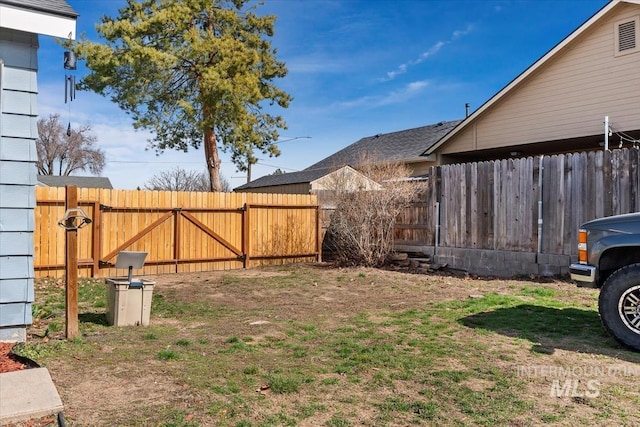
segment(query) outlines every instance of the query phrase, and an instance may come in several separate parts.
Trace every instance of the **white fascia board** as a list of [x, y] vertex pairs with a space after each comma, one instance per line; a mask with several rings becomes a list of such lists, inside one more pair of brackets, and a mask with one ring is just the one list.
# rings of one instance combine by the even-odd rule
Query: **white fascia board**
[[0, 28], [6, 28], [35, 34], [39, 34], [67, 39], [75, 39], [76, 35], [76, 19], [71, 17], [67, 17], [40, 12], [22, 9], [3, 4], [0, 4]]

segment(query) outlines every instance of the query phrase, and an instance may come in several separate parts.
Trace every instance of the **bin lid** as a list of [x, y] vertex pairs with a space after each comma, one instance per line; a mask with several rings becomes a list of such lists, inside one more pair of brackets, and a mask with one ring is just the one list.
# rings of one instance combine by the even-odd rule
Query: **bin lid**
[[130, 268], [137, 269], [142, 268], [145, 260], [148, 253], [143, 251], [122, 251], [118, 253], [117, 259], [115, 264], [115, 268], [122, 268], [126, 269]]

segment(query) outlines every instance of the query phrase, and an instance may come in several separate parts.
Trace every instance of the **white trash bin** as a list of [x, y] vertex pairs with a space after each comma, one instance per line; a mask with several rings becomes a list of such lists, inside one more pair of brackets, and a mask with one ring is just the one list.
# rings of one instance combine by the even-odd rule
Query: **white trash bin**
[[120, 251], [115, 265], [116, 269], [120, 268], [128, 270], [128, 277], [107, 278], [105, 282], [107, 289], [107, 321], [110, 325], [121, 326], [131, 326], [136, 325], [149, 326], [153, 289], [156, 282], [144, 279], [133, 278], [133, 269], [139, 269], [143, 267], [147, 252], [137, 251]]
[[153, 289], [156, 282], [143, 279], [138, 282], [129, 283], [128, 278], [107, 278], [105, 282], [107, 289], [107, 311], [106, 315], [108, 324], [116, 326], [148, 326], [150, 321], [150, 314], [152, 301]]

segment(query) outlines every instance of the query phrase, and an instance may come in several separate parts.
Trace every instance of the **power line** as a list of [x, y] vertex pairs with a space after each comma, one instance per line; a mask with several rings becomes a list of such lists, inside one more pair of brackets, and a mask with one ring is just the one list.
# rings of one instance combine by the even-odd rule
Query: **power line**
[[[108, 160], [107, 163], [112, 163], [135, 164], [204, 164], [204, 162], [184, 161], [140, 161], [130, 160], [132, 161], [124, 160]], [[296, 172], [300, 170], [291, 168], [276, 165], [268, 164], [262, 162], [258, 162], [255, 164], [277, 169], [281, 169]], [[232, 162], [220, 162], [226, 164], [235, 164]]]
[[[179, 163], [196, 164], [204, 163], [204, 161], [202, 162], [197, 162], [175, 161], [135, 161], [115, 160], [108, 160], [108, 162], [113, 163], [123, 163], [144, 164], [175, 164]], [[224, 163], [228, 163], [230, 162], [226, 162]]]

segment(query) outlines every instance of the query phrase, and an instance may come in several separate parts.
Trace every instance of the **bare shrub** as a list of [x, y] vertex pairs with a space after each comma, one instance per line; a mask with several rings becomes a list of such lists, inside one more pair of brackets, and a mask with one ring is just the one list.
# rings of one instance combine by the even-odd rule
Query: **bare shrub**
[[424, 187], [421, 183], [408, 179], [410, 172], [408, 167], [400, 163], [385, 163], [361, 162], [357, 168], [364, 176], [378, 184], [364, 183], [354, 186], [353, 177], [347, 180], [345, 175], [335, 176], [331, 185], [327, 185], [327, 190], [331, 191], [335, 209], [331, 217], [324, 245], [331, 251], [337, 262], [343, 265], [356, 265], [373, 266], [380, 265], [393, 250], [393, 231], [396, 219], [400, 212], [415, 200]]
[[[157, 173], [145, 182], [144, 187], [147, 190], [185, 191], [197, 191], [206, 192], [210, 191], [211, 186], [208, 173], [182, 169], [183, 168], [177, 167], [171, 170], [161, 171]], [[220, 178], [222, 188], [220, 192], [231, 192], [231, 185], [222, 175]]]

